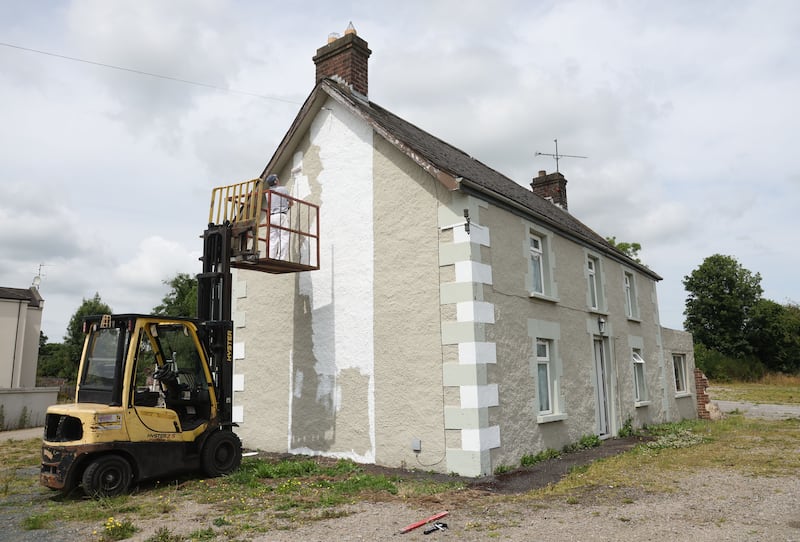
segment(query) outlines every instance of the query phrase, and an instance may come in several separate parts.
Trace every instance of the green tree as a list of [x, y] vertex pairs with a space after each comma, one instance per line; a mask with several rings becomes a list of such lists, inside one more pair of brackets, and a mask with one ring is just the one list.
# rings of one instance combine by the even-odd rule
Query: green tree
[[86, 316], [102, 314], [112, 314], [111, 308], [101, 300], [99, 293], [95, 293], [94, 297], [88, 300], [84, 298], [81, 304], [71, 318], [68, 325], [66, 334], [64, 337], [64, 344], [66, 351], [66, 358], [62, 372], [57, 376], [61, 376], [71, 379], [75, 379], [77, 375], [77, 371], [83, 346], [85, 335], [83, 331], [83, 320]]
[[771, 300], [761, 299], [754, 306], [751, 312], [747, 327], [747, 338], [755, 356], [770, 370], [788, 373], [800, 372], [800, 307], [795, 304], [781, 305]]
[[66, 347], [61, 343], [50, 343], [48, 338], [44, 333], [40, 331], [40, 343], [37, 367], [37, 377], [66, 377], [65, 370], [65, 365], [68, 358]]
[[171, 279], [163, 281], [164, 284], [170, 286], [170, 290], [164, 297], [161, 303], [153, 309], [153, 314], [161, 316], [192, 317], [196, 317], [197, 313], [197, 279], [185, 273], [179, 273]]
[[606, 241], [610, 243], [615, 248], [638, 263], [642, 263], [638, 255], [642, 248], [640, 244], [635, 242], [631, 243], [625, 242], [617, 242], [615, 236], [610, 237], [606, 237]]
[[686, 302], [684, 328], [693, 334], [694, 340], [725, 355], [738, 358], [748, 356], [752, 351], [746, 337], [747, 325], [754, 306], [760, 299], [763, 291], [760, 285], [761, 277], [759, 273], [754, 274], [740, 265], [736, 259], [730, 256], [715, 254], [705, 259], [701, 265], [684, 278], [683, 284], [688, 294]]

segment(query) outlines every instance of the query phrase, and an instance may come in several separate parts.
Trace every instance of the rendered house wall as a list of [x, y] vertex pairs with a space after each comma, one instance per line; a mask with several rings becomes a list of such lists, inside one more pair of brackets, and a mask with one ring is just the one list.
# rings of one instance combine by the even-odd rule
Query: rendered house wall
[[21, 363], [21, 352], [17, 353], [15, 347], [19, 340], [19, 328], [18, 324], [21, 312], [23, 319], [27, 302], [20, 301], [0, 300], [0, 388], [9, 388], [14, 385], [15, 377], [19, 380], [19, 372], [16, 366]]
[[[674, 413], [671, 419], [687, 419], [698, 417], [697, 392], [694, 372], [695, 366], [692, 335], [686, 331], [662, 328], [662, 335], [666, 360], [665, 365], [666, 393], [669, 400], [670, 412]], [[687, 393], [676, 393], [674, 381], [674, 368], [672, 361], [672, 354], [684, 355], [686, 362], [686, 376]]]
[[240, 409], [241, 425], [239, 432], [247, 446], [301, 452], [315, 451], [350, 457], [362, 461], [374, 461], [374, 401], [373, 290], [372, 133], [365, 125], [346, 113], [333, 101], [314, 120], [301, 148], [295, 149], [290, 170], [278, 172], [292, 195], [319, 204], [322, 232], [319, 272], [273, 276], [250, 272], [238, 272], [239, 280], [246, 282], [246, 295], [236, 300], [237, 342], [244, 353], [235, 370], [244, 382], [233, 400]]
[[[375, 220], [374, 313], [376, 445], [378, 464], [444, 471], [446, 467], [443, 421], [442, 366], [443, 354], [439, 321], [440, 315], [438, 257], [439, 231], [437, 217], [440, 200], [450, 199], [450, 193], [433, 178], [382, 138], [375, 136], [374, 199]], [[411, 451], [412, 439], [419, 439], [422, 446], [418, 455]]]
[[27, 300], [20, 300], [0, 299], [0, 388], [33, 388], [36, 383], [36, 373], [41, 325], [42, 308], [30, 305]]
[[[670, 384], [672, 368], [670, 354], [663, 349], [654, 280], [595, 251], [582, 246], [549, 229], [494, 206], [484, 204], [473, 206], [473, 227], [485, 228], [491, 242], [477, 253], [478, 262], [491, 267], [491, 284], [478, 284], [479, 298], [490, 306], [494, 318], [479, 325], [482, 338], [496, 349], [496, 362], [486, 364], [485, 387], [497, 387], [497, 401], [487, 404], [481, 415], [487, 418], [480, 425], [486, 429], [497, 428], [500, 436], [491, 449], [488, 469], [485, 458], [480, 469], [484, 474], [501, 465], [515, 465], [524, 454], [533, 454], [548, 448], [559, 449], [584, 435], [598, 433], [597, 379], [593, 358], [594, 339], [601, 339], [597, 322], [601, 315], [606, 321], [605, 339], [609, 376], [609, 434], [614, 435], [629, 418], [634, 426], [695, 416], [688, 399], [679, 411]], [[554, 339], [553, 368], [557, 373], [558, 388], [553, 392], [563, 419], [541, 423], [537, 419], [538, 412], [535, 352], [535, 339], [543, 335]], [[549, 300], [530, 296], [529, 235], [531, 228], [547, 234], [550, 245], [550, 268], [553, 278], [553, 294]], [[588, 306], [586, 261], [589, 253], [598, 258], [601, 277], [601, 306], [595, 311]], [[635, 403], [631, 348], [640, 348], [645, 359], [648, 402]], [[624, 271], [635, 276], [638, 315], [635, 319], [625, 316]], [[687, 334], [682, 334], [685, 348]]]
[[[661, 334], [654, 279], [548, 228], [473, 195], [448, 190], [417, 164], [334, 100], [328, 100], [290, 152], [293, 158], [280, 174], [293, 196], [321, 205], [321, 269], [315, 272], [273, 276], [239, 270], [235, 312], [237, 390], [234, 409], [244, 445], [267, 450], [346, 457], [359, 461], [477, 476], [490, 473], [499, 465], [517, 465], [522, 455], [564, 446], [598, 430], [597, 376], [594, 365], [594, 340], [604, 339], [608, 362], [609, 436], [614, 435], [629, 418], [634, 426], [695, 416], [691, 401], [675, 397], [670, 353], [665, 350], [663, 340], [686, 350], [686, 334]], [[560, 408], [556, 416], [542, 417], [538, 411], [535, 342], [541, 336], [553, 339], [558, 388], [552, 393]], [[547, 236], [551, 288], [546, 297], [531, 297], [529, 238], [532, 229]], [[640, 349], [645, 359], [648, 402], [635, 404], [631, 348]], [[596, 311], [589, 307], [586, 260], [590, 255], [597, 258], [602, 304]], [[636, 277], [637, 318], [625, 317], [624, 272]], [[606, 332], [599, 336], [598, 317], [606, 319]], [[469, 234], [465, 229], [464, 209], [472, 220]], [[411, 442], [422, 443], [421, 454], [411, 450]]]
[[[444, 466], [444, 437], [442, 427], [441, 344], [439, 330], [437, 197], [450, 197], [426, 173], [331, 100], [315, 119], [300, 148], [294, 150], [292, 168], [279, 174], [293, 195], [320, 204], [321, 242], [321, 270], [297, 275], [273, 276], [239, 270], [235, 312], [238, 356], [236, 368], [241, 389], [234, 398], [241, 425], [237, 431], [247, 446], [301, 453], [323, 454], [398, 466], [438, 460]], [[419, 456], [411, 451], [412, 438], [424, 443]]]

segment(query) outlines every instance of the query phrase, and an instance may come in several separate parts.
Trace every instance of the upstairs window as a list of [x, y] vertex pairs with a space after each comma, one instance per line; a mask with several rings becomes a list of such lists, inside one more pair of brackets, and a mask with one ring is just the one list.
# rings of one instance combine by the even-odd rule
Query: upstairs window
[[591, 308], [596, 310], [599, 309], [599, 293], [600, 289], [599, 276], [599, 267], [597, 258], [588, 255], [587, 262], [587, 272], [589, 292], [589, 304]]
[[638, 303], [634, 277], [632, 273], [628, 272], [624, 272], [625, 309], [627, 318], [636, 319], [639, 317], [638, 310]]
[[525, 250], [524, 255], [528, 261], [527, 271], [524, 278], [525, 288], [531, 297], [557, 302], [558, 295], [557, 286], [553, 274], [554, 257], [552, 244], [554, 237], [552, 233], [540, 228], [536, 228], [526, 225], [527, 243], [520, 246]]
[[540, 294], [544, 294], [543, 254], [542, 243], [542, 238], [531, 234], [530, 239], [530, 254], [532, 269], [532, 278], [531, 291]]

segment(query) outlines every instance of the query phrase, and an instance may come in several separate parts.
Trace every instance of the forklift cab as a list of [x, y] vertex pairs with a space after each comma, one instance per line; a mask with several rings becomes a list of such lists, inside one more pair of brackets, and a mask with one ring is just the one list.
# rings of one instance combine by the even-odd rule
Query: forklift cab
[[155, 435], [177, 434], [202, 428], [216, 415], [217, 407], [212, 375], [207, 361], [208, 357], [199, 338], [197, 325], [189, 320], [164, 320], [140, 316], [131, 315], [121, 318], [117, 316], [103, 325], [102, 321], [87, 322], [86, 351], [78, 382], [77, 403], [92, 403], [131, 409], [134, 416], [125, 423], [131, 441], [147, 440]]
[[213, 364], [230, 365], [227, 359], [212, 356], [212, 348], [227, 347], [228, 323], [215, 328], [193, 319], [124, 314], [88, 317], [85, 322], [86, 337], [74, 403], [50, 406], [46, 417], [40, 480], [46, 487], [68, 491], [80, 484], [88, 494], [116, 495], [125, 492], [133, 481], [201, 469], [209, 476], [226, 474], [238, 467], [241, 459], [241, 443], [231, 428], [228, 409], [219, 407], [227, 402], [224, 381], [217, 382], [223, 372]]

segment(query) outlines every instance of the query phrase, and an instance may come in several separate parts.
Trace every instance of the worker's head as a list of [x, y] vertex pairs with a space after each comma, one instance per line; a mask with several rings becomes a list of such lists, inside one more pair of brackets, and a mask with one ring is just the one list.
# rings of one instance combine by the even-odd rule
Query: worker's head
[[266, 179], [268, 186], [273, 187], [277, 185], [279, 181], [278, 176], [274, 174], [270, 174]]

